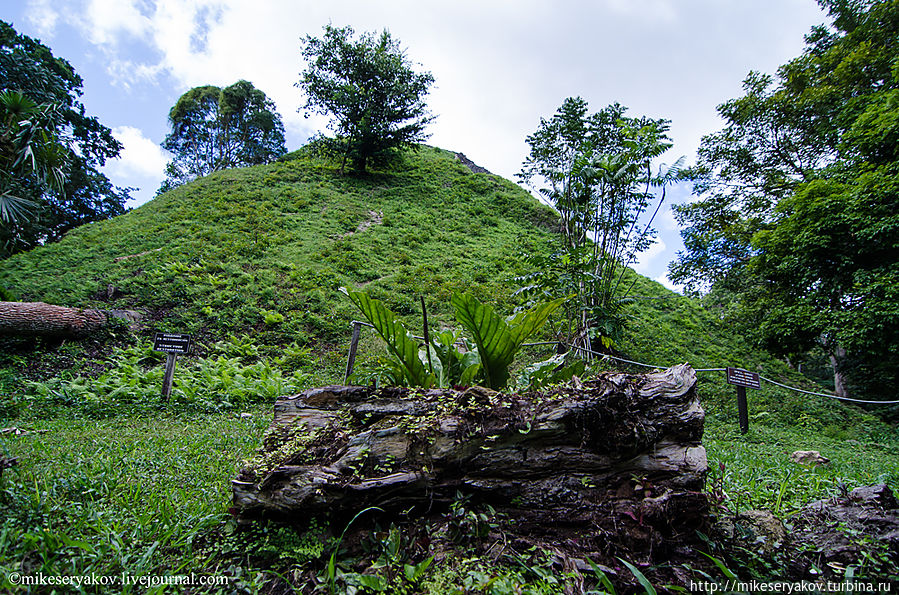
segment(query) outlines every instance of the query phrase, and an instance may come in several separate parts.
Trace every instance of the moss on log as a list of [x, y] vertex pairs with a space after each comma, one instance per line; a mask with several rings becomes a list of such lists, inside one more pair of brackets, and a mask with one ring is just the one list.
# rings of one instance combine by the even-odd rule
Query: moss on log
[[707, 502], [702, 490], [708, 464], [702, 443], [704, 414], [695, 392], [695, 370], [684, 364], [659, 373], [640, 375], [606, 373], [593, 380], [538, 393], [504, 394], [477, 387], [463, 391], [337, 386], [318, 388], [276, 400], [274, 420], [265, 435], [263, 448], [232, 483], [235, 509], [244, 516], [266, 514], [300, 520], [323, 514], [350, 516], [368, 506], [423, 515], [446, 508], [461, 493], [473, 501], [489, 504], [514, 521], [514, 533], [529, 540], [559, 543], [578, 535], [576, 550], [606, 552], [617, 547], [668, 550], [704, 524]]

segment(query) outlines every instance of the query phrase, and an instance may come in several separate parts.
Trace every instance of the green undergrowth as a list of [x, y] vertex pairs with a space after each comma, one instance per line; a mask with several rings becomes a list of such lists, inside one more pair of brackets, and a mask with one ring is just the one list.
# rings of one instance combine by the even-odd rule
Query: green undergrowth
[[182, 357], [177, 360], [172, 391], [166, 400], [161, 395], [166, 355], [152, 350], [152, 344], [142, 342], [126, 348], [115, 348], [94, 373], [80, 373], [67, 369], [58, 376], [41, 381], [17, 380], [15, 374], [8, 370], [0, 374], [0, 411], [6, 418], [83, 417], [109, 417], [122, 412], [133, 414], [171, 408], [183, 412], [208, 412], [232, 410], [255, 404], [271, 404], [278, 396], [297, 393], [323, 381], [315, 371], [309, 348], [292, 345], [285, 348], [280, 357], [273, 359], [261, 358], [253, 342], [232, 337], [203, 349], [206, 357]]
[[[4, 519], [0, 542], [0, 589], [26, 592], [9, 583], [9, 572], [54, 575], [175, 575], [190, 571], [208, 573], [203, 544], [226, 520], [230, 481], [242, 456], [246, 456], [256, 447], [257, 438], [269, 421], [269, 407], [246, 408], [244, 418], [234, 413], [184, 414], [172, 409], [145, 416], [120, 415], [101, 420], [64, 418], [19, 421], [17, 427], [23, 434], [3, 434], [2, 449], [18, 457], [18, 466], [5, 472], [0, 480], [0, 508]], [[143, 589], [93, 589], [85, 592], [143, 592]]]
[[[699, 391], [708, 416], [717, 421], [736, 420], [735, 387], [726, 383], [724, 371], [701, 371], [733, 367], [746, 369], [776, 382], [811, 392], [828, 392], [826, 388], [766, 352], [754, 348], [716, 315], [714, 311], [704, 308], [701, 302], [674, 293], [653, 281], [629, 271], [627, 275], [634, 284], [625, 313], [628, 326], [621, 349], [626, 358], [664, 368], [686, 362], [698, 370]], [[793, 391], [763, 381], [761, 390], [747, 389], [748, 408], [755, 424], [791, 429], [809, 419], [820, 422], [817, 432], [863, 440], [889, 433], [885, 425], [863, 409], [834, 400]], [[643, 372], [646, 368], [614, 363], [629, 370]]]
[[[882, 435], [865, 438], [861, 432], [857, 439], [826, 436], [821, 431], [821, 424], [807, 417], [800, 420], [794, 428], [777, 428], [751, 422], [749, 432], [741, 436], [738, 424], [731, 422], [724, 424], [713, 422], [707, 425], [704, 443], [708, 453], [710, 465], [708, 488], [719, 502], [735, 513], [755, 509], [767, 509], [780, 518], [788, 518], [811, 501], [844, 495], [853, 488], [884, 483], [899, 491], [899, 440], [884, 427]], [[797, 450], [817, 450], [831, 462], [815, 466], [800, 465], [790, 460], [790, 455]]]

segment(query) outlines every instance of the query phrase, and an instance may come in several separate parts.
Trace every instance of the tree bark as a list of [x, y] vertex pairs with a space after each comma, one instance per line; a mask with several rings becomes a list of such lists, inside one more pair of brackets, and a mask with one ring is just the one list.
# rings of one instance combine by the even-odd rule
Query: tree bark
[[849, 397], [849, 392], [846, 386], [844, 374], [839, 370], [846, 355], [845, 349], [837, 344], [829, 355], [829, 358], [834, 371], [834, 391], [837, 396], [847, 398]]
[[420, 515], [448, 507], [461, 492], [474, 501], [492, 505], [514, 521], [508, 529], [526, 538], [558, 543], [576, 543], [581, 552], [608, 551], [610, 543], [629, 541], [627, 548], [645, 548], [663, 555], [704, 523], [707, 501], [701, 492], [707, 468], [706, 453], [701, 443], [705, 415], [695, 394], [696, 374], [686, 363], [659, 373], [634, 376], [611, 372], [581, 385], [561, 387], [545, 393], [501, 394], [475, 386], [463, 392], [445, 390], [375, 389], [343, 386], [319, 388], [276, 400], [274, 421], [266, 433], [262, 450], [232, 483], [235, 511], [246, 516], [264, 513], [301, 519], [324, 513], [349, 517], [368, 506]]
[[119, 318], [133, 322], [140, 319], [141, 313], [125, 310], [105, 310], [71, 308], [38, 302], [0, 302], [0, 336], [11, 336], [81, 338], [100, 330], [108, 324], [110, 319]]

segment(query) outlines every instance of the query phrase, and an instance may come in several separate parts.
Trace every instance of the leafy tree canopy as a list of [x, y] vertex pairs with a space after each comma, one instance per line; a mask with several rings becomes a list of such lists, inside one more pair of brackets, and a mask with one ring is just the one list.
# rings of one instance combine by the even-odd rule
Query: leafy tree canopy
[[67, 151], [55, 135], [54, 118], [58, 116], [58, 107], [54, 104], [38, 105], [22, 94], [14, 91], [5, 91], [0, 96], [0, 219], [6, 226], [26, 221], [38, 204], [22, 196], [29, 193], [28, 184], [45, 185], [57, 191], [63, 191], [67, 161]]
[[17, 33], [10, 24], [0, 21], [0, 93], [4, 94], [0, 107], [0, 185], [0, 254], [8, 254], [58, 239], [67, 231], [82, 224], [111, 217], [123, 213], [125, 201], [129, 198], [128, 189], [116, 188], [99, 170], [108, 159], [118, 156], [122, 146], [96, 118], [88, 116], [80, 99], [83, 80], [66, 60], [54, 56], [51, 50], [39, 41]]
[[802, 55], [782, 66], [775, 77], [751, 72], [744, 84], [745, 95], [719, 106], [726, 128], [703, 139], [697, 165], [691, 173], [700, 200], [677, 208], [686, 249], [671, 266], [671, 278], [696, 292], [708, 291], [761, 344], [786, 356], [799, 356], [817, 344], [825, 348], [837, 370], [835, 389], [847, 395], [846, 374], [860, 388], [876, 391], [899, 380], [899, 183], [899, 69], [899, 1], [819, 0], [833, 18], [833, 26], [813, 28]]
[[286, 153], [284, 127], [274, 104], [262, 91], [257, 89], [248, 81], [242, 80], [228, 87], [206, 86], [196, 87], [183, 94], [169, 113], [170, 131], [161, 146], [175, 155], [166, 168], [167, 178], [159, 189], [160, 193], [197, 178], [219, 170], [268, 163]]
[[562, 217], [563, 249], [547, 259], [534, 254], [529, 258], [538, 270], [526, 279], [532, 284], [524, 288], [525, 293], [547, 297], [575, 295], [567, 304], [568, 332], [586, 347], [592, 347], [592, 339], [602, 339], [606, 347], [618, 336], [621, 326], [620, 303], [628, 291], [621, 284], [625, 267], [651, 245], [655, 234], [651, 218], [640, 226], [643, 215], [657, 197], [656, 214], [664, 196], [664, 185], [678, 176], [679, 165], [664, 172], [653, 173], [653, 162], [670, 148], [667, 119], [627, 118], [624, 106], [613, 104], [594, 114], [589, 113], [587, 102], [580, 97], [567, 99], [550, 120], [542, 119], [536, 132], [526, 138], [531, 150], [518, 177], [526, 182], [539, 185], [539, 191]]
[[297, 86], [303, 89], [307, 96], [305, 114], [318, 113], [332, 116], [331, 129], [338, 137], [330, 143], [333, 149], [359, 173], [364, 172], [369, 165], [383, 163], [395, 150], [427, 139], [424, 129], [433, 118], [428, 113], [424, 99], [434, 79], [430, 72], [417, 73], [396, 40], [386, 30], [379, 36], [364, 32], [357, 41], [353, 39], [354, 31], [351, 27], [337, 28], [327, 25], [322, 39], [306, 36], [302, 54], [308, 63]]

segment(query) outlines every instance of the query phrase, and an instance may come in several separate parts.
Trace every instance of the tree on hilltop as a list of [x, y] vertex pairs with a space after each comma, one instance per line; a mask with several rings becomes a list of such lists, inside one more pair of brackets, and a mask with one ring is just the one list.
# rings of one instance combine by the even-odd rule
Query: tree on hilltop
[[262, 91], [257, 89], [248, 81], [243, 80], [224, 88], [208, 85], [193, 88], [181, 96], [169, 113], [170, 131], [161, 146], [175, 155], [166, 168], [167, 177], [157, 193], [164, 192], [194, 179], [224, 169], [269, 163], [286, 152], [283, 124], [274, 104]]
[[354, 31], [351, 27], [337, 28], [327, 25], [322, 38], [306, 37], [302, 54], [308, 63], [297, 86], [303, 89], [307, 96], [305, 114], [317, 113], [334, 117], [329, 127], [338, 137], [329, 142], [346, 163], [347, 159], [357, 173], [364, 173], [368, 166], [384, 162], [395, 150], [427, 139], [424, 129], [433, 118], [428, 112], [424, 99], [434, 79], [430, 72], [417, 73], [396, 40], [385, 29], [380, 36], [364, 32], [357, 40], [353, 40]]

